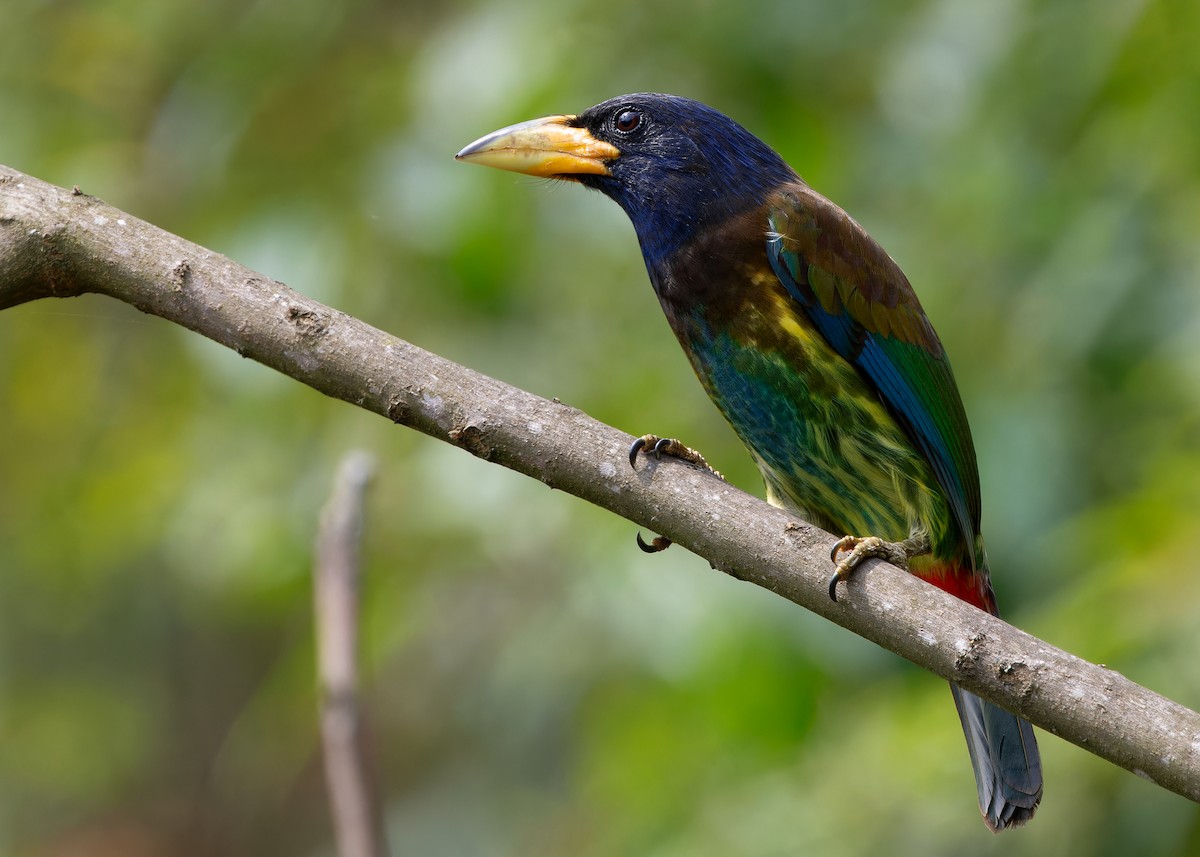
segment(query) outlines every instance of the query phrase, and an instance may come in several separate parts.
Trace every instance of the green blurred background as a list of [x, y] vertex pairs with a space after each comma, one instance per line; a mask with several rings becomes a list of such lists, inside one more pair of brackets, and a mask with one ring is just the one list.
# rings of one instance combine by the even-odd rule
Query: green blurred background
[[[1200, 706], [1200, 579], [1195, 572], [1200, 511], [1200, 3], [1019, 0], [699, 2], [687, 11], [633, 0], [412, 3], [245, 0], [7, 0], [0, 23], [0, 163], [94, 195], [415, 343], [632, 432], [677, 435], [700, 449], [739, 486], [762, 493], [748, 458], [700, 390], [662, 319], [625, 217], [598, 194], [453, 163], [453, 152], [482, 133], [523, 118], [579, 110], [622, 91], [665, 90], [709, 101], [760, 135], [877, 236], [908, 272], [952, 356], [979, 448], [991, 562], [1005, 616], [1031, 632], [1194, 707]], [[945, 683], [771, 595], [723, 576], [680, 548], [652, 558], [635, 549], [631, 523], [314, 392], [179, 328], [91, 295], [0, 312], [0, 853], [23, 855], [327, 855], [333, 852], [316, 733], [309, 571], [314, 524], [337, 461], [350, 448], [370, 449], [380, 460], [367, 526], [364, 667], [376, 770], [397, 855], [1193, 855], [1200, 852], [1199, 808], [1051, 736], [1041, 736], [1048, 787], [1040, 815], [1027, 829], [993, 838], [979, 822], [966, 750]]]

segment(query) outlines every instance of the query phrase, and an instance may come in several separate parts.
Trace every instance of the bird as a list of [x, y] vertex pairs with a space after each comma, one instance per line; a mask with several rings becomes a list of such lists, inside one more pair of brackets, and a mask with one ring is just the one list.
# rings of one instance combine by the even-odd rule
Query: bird
[[[865, 556], [880, 556], [978, 608], [998, 616], [981, 530], [980, 484], [971, 431], [946, 351], [900, 266], [847, 212], [811, 188], [777, 152], [728, 116], [696, 100], [659, 93], [639, 93], [610, 98], [578, 114], [559, 114], [511, 125], [481, 137], [455, 155], [460, 161], [580, 184], [616, 201], [633, 225], [651, 282], [668, 322], [704, 389], [746, 446], [765, 481], [767, 499], [844, 538], [834, 547], [830, 595]], [[976, 780], [979, 809], [988, 828], [998, 832], [1032, 819], [1044, 793], [1041, 760], [1031, 723], [951, 683]], [[648, 436], [635, 442], [629, 458], [642, 451], [671, 452], [682, 445]]]

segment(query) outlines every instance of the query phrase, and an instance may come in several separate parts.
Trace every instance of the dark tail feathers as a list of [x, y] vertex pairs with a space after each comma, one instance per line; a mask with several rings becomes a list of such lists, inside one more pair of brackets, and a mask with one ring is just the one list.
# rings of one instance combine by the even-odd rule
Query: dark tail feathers
[[1044, 793], [1040, 756], [1031, 724], [997, 706], [951, 684], [953, 694], [965, 735], [977, 784], [980, 810], [988, 827], [996, 831], [1020, 825], [1031, 819]]

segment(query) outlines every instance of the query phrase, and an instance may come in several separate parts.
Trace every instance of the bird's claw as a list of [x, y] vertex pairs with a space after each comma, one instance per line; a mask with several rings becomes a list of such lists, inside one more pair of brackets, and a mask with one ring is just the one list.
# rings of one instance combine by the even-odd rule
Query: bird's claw
[[656, 460], [660, 460], [664, 454], [679, 458], [694, 463], [698, 463], [696, 459], [703, 461], [703, 456], [674, 439], [660, 437], [653, 434], [648, 434], [636, 439], [632, 444], [629, 450], [629, 458], [631, 466], [636, 466], [636, 458], [639, 452], [653, 454]]
[[670, 547], [673, 542], [667, 537], [659, 535], [654, 537], [650, 543], [644, 541], [640, 532], [636, 533], [636, 541], [640, 549], [647, 553], [655, 553], [660, 552]]
[[693, 464], [723, 479], [722, 475], [710, 465], [701, 453], [685, 445], [676, 439], [660, 437], [653, 434], [648, 434], [636, 439], [631, 445], [629, 451], [629, 459], [631, 467], [636, 467], [636, 460], [639, 453], [653, 454], [657, 461], [666, 455]]
[[839, 571], [835, 569], [835, 572], [831, 575], [828, 586], [829, 597], [836, 603], [838, 599], [837, 600], [836, 588], [838, 583], [843, 580], [843, 577]]

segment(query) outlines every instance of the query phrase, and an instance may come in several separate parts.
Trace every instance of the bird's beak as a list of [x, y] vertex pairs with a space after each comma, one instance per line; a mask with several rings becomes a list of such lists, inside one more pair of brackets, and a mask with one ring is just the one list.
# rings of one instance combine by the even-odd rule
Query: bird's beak
[[567, 178], [579, 174], [610, 175], [607, 163], [621, 154], [615, 146], [595, 138], [587, 129], [570, 125], [575, 116], [559, 115], [529, 121], [506, 127], [485, 136], [464, 148], [455, 156], [457, 160], [466, 161], [534, 176]]

